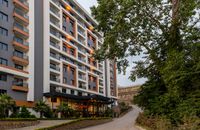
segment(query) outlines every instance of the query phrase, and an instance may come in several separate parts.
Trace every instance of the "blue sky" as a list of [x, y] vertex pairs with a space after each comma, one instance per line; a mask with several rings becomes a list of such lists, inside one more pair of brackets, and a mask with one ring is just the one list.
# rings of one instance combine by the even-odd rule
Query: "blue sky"
[[[144, 83], [145, 79], [139, 79], [134, 82], [130, 81], [128, 78], [130, 75], [130, 73], [132, 69], [133, 64], [130, 64], [131, 65], [127, 68], [126, 75], [118, 74], [118, 79], [117, 77], [118, 83], [118, 85], [123, 86], [127, 86], [136, 85]], [[97, 5], [97, 1], [95, 0], [77, 0], [89, 13], [91, 12], [90, 9], [91, 6]], [[132, 62], [137, 60], [141, 58], [139, 57], [129, 57], [128, 59], [130, 63], [132, 63]]]

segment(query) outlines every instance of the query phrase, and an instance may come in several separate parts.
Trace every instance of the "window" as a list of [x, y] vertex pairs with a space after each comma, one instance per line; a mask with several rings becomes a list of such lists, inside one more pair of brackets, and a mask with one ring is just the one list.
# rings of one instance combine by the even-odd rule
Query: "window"
[[69, 31], [70, 35], [74, 35], [74, 20], [73, 22], [70, 18], [69, 27]]
[[67, 83], [67, 78], [65, 77], [63, 77], [63, 83]]
[[0, 81], [7, 81], [7, 75], [3, 73], [0, 73]]
[[14, 40], [19, 43], [23, 43], [23, 39], [18, 37], [15, 37]]
[[62, 93], [66, 93], [66, 89], [64, 88], [62, 88]]
[[78, 96], [82, 96], [82, 92], [78, 92]]
[[4, 6], [8, 7], [8, 0], [0, 0], [0, 4], [4, 5]]
[[14, 79], [14, 84], [18, 86], [23, 86], [23, 79], [15, 78]]
[[23, 70], [23, 66], [16, 64], [15, 63], [15, 68], [21, 70]]
[[8, 36], [8, 30], [4, 28], [0, 27], [0, 35], [4, 36]]
[[74, 74], [74, 68], [71, 68], [71, 73]]
[[74, 95], [75, 91], [74, 93], [74, 90], [71, 90], [71, 94]]
[[73, 79], [71, 81], [71, 85], [74, 85], [75, 83]]
[[0, 11], [0, 20], [7, 21], [8, 21], [8, 15]]
[[8, 92], [7, 91], [2, 89], [0, 89], [0, 94], [4, 94]]
[[14, 55], [18, 57], [23, 58], [23, 52], [16, 50], [14, 51]]
[[67, 52], [67, 50], [66, 46], [63, 45], [63, 51]]
[[71, 48], [70, 51], [71, 55], [74, 55], [74, 49]]
[[7, 51], [8, 49], [8, 45], [5, 43], [0, 42], [0, 50], [4, 50]]
[[51, 97], [51, 102], [57, 102], [57, 98], [55, 97]]
[[0, 64], [2, 65], [6, 65], [7, 67], [8, 63], [6, 62], [9, 62], [5, 59], [0, 57]]
[[67, 72], [67, 66], [64, 66], [63, 68], [63, 72]]

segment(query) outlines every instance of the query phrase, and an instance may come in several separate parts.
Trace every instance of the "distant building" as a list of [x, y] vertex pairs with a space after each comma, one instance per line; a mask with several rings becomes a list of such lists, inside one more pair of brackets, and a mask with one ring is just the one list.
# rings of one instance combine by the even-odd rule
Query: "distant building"
[[118, 99], [119, 102], [124, 102], [129, 105], [133, 104], [132, 103], [133, 97], [138, 94], [139, 88], [140, 90], [140, 85], [136, 85], [138, 86], [133, 86], [121, 87], [123, 86], [118, 87], [118, 97], [119, 101]]

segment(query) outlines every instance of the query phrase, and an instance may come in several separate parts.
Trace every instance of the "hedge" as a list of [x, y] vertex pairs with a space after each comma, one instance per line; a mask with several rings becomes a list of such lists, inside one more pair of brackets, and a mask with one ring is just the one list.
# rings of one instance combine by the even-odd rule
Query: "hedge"
[[37, 118], [0, 118], [0, 121], [37, 121]]

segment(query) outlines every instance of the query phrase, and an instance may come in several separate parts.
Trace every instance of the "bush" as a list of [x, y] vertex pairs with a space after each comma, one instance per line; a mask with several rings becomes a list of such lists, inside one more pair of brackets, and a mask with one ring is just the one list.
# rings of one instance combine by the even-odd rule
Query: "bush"
[[27, 109], [27, 108], [23, 106], [20, 111], [20, 113], [16, 116], [19, 118], [36, 118], [35, 115], [31, 115], [31, 114]]
[[107, 110], [105, 112], [105, 116], [108, 117], [113, 117], [114, 112], [113, 109], [109, 108], [107, 108]]

